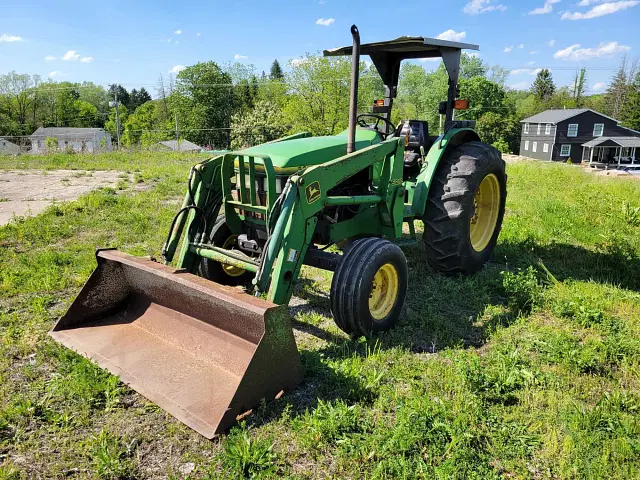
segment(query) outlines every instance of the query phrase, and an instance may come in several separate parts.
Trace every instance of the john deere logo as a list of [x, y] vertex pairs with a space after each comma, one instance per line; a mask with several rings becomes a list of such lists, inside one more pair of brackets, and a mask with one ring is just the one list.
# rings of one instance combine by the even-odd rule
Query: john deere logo
[[318, 200], [321, 196], [321, 192], [319, 183], [317, 182], [313, 182], [306, 187], [306, 193], [307, 201], [309, 204], [313, 203]]

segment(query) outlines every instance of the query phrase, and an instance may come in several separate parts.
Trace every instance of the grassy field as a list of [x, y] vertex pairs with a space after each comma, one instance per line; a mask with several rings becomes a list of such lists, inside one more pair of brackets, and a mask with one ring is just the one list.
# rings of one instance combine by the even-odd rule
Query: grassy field
[[328, 298], [330, 274], [306, 268], [296, 294], [301, 301], [291, 308], [306, 381], [295, 391], [261, 407], [220, 441], [206, 441], [109, 375], [50, 340], [46, 333], [70, 303], [95, 265], [94, 248], [112, 246], [133, 254], [158, 256], [170, 222], [184, 192], [186, 175], [195, 157], [114, 154], [100, 157], [64, 156], [0, 159], [0, 168], [46, 168], [110, 169], [134, 173], [133, 182], [149, 188], [133, 190], [134, 184], [123, 178], [118, 190], [99, 190], [71, 203], [55, 205], [38, 217], [16, 220], [0, 229], [0, 479], [43, 478], [417, 478], [640, 478], [640, 181], [591, 176], [577, 167], [524, 162], [508, 165], [509, 195], [503, 231], [491, 264], [471, 278], [447, 278], [429, 272], [422, 247], [409, 248], [410, 289], [399, 329], [369, 341], [349, 341], [331, 321]]

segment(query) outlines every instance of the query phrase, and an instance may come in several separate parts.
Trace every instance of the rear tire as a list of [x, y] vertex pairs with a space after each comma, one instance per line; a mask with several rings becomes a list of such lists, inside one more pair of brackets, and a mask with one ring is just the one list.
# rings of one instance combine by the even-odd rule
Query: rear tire
[[401, 249], [391, 242], [377, 238], [357, 239], [346, 251], [333, 276], [330, 296], [331, 300], [331, 308], [336, 324], [346, 333], [357, 337], [391, 329], [397, 322], [404, 304], [407, 290], [408, 274], [406, 259]]
[[507, 176], [505, 172], [505, 164], [499, 150], [480, 142], [470, 142], [458, 146], [442, 159], [433, 178], [423, 219], [425, 230], [423, 236], [429, 265], [437, 271], [446, 274], [471, 274], [476, 272], [488, 261], [495, 246], [500, 232], [505, 209]]
[[[215, 261], [202, 257], [199, 264], [197, 274], [202, 277], [220, 284], [231, 286], [245, 285], [249, 285], [254, 278], [254, 274], [233, 266], [225, 265]], [[221, 248], [227, 248], [234, 244], [237, 236], [233, 234], [226, 223], [224, 214], [220, 214], [217, 218], [215, 223], [211, 230], [208, 243]]]

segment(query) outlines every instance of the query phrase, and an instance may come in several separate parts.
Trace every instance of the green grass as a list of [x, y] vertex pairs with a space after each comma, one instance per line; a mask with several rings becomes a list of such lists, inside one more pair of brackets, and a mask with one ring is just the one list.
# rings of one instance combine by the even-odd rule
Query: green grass
[[571, 166], [523, 162], [509, 165], [509, 195], [503, 232], [491, 263], [473, 278], [447, 278], [432, 273], [424, 263], [424, 249], [416, 246], [405, 251], [411, 267], [407, 304], [398, 329], [368, 341], [350, 341], [332, 324], [327, 297], [331, 274], [306, 268], [296, 293], [305, 303], [291, 309], [305, 373], [305, 383], [279, 400], [260, 406], [225, 438], [208, 442], [100, 369], [50, 340], [45, 333], [66, 309], [94, 267], [94, 248], [112, 246], [133, 254], [158, 256], [194, 156], [112, 154], [101, 156], [64, 155], [0, 159], [0, 169], [108, 169], [134, 173], [134, 183], [143, 182], [150, 188], [138, 191], [127, 181], [120, 190], [106, 189], [87, 194], [75, 202], [54, 205], [37, 217], [16, 220], [0, 229], [0, 479], [43, 478], [284, 478], [640, 478], [640, 181], [598, 177]]

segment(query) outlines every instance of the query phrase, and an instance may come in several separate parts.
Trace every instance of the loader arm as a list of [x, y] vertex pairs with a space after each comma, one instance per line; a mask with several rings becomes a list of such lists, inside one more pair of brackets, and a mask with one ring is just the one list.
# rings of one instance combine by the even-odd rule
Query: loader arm
[[[361, 205], [361, 215], [378, 217], [373, 225], [383, 225], [380, 234], [385, 233], [394, 238], [401, 234], [404, 190], [402, 186], [402, 158], [404, 151], [400, 138], [392, 138], [382, 143], [374, 145], [325, 163], [306, 169], [301, 173], [290, 178], [283, 207], [270, 240], [268, 249], [256, 279], [256, 284], [260, 292], [268, 292], [267, 299], [277, 304], [288, 304], [318, 221], [317, 215], [327, 206], [348, 205]], [[379, 168], [381, 173], [375, 194], [344, 197], [327, 195], [330, 190], [357, 173], [370, 167]], [[347, 223], [354, 227], [341, 232], [347, 234], [346, 238], [360, 234], [362, 229], [356, 229], [353, 219]]]

